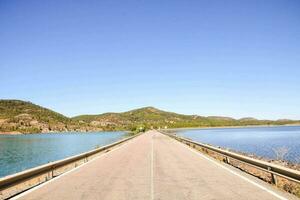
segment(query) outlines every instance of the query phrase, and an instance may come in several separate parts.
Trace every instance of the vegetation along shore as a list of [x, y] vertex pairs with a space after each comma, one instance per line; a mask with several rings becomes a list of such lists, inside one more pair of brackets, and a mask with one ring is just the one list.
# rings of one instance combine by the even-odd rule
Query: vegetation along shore
[[105, 113], [97, 115], [83, 115], [72, 117], [67, 117], [59, 113], [29, 102], [18, 100], [0, 100], [0, 133], [5, 134], [36, 133], [61, 132], [72, 131], [80, 132], [99, 131], [104, 131], [125, 130], [135, 132], [141, 130], [165, 128], [171, 129], [176, 128], [195, 128], [228, 127], [261, 126], [288, 125], [293, 125], [300, 124], [300, 121], [284, 119], [280, 120], [260, 120], [253, 118], [248, 118], [236, 119], [228, 117], [214, 116], [207, 117], [196, 115], [186, 115], [163, 111], [152, 107], [146, 107], [120, 113]]

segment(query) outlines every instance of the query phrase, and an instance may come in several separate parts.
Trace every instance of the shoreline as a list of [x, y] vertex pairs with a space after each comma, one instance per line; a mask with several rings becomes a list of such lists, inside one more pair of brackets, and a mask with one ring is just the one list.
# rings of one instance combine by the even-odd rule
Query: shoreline
[[185, 130], [202, 129], [231, 129], [248, 128], [258, 128], [279, 127], [291, 127], [300, 126], [300, 124], [287, 124], [283, 125], [253, 125], [237, 126], [225, 126], [209, 127], [187, 127], [179, 128], [175, 128], [159, 129], [162, 130], [171, 130], [169, 131], [176, 130]]
[[85, 134], [94, 133], [111, 132], [119, 132], [130, 133], [130, 131], [124, 130], [119, 130], [105, 131], [101, 130], [103, 131], [60, 131], [44, 132], [27, 133], [16, 132], [18, 131], [10, 132], [0, 132], [0, 135], [26, 135], [43, 134], [59, 134], [68, 133]]
[[15, 131], [13, 132], [0, 132], [0, 135], [23, 135], [24, 133], [19, 132]]
[[[291, 127], [300, 126], [300, 124], [287, 124], [283, 125], [254, 125], [236, 126], [226, 126], [208, 127], [188, 127], [176, 128], [158, 129], [159, 130], [173, 131], [180, 130], [186, 130], [201, 129], [205, 130], [206, 129], [230, 129], [249, 128], [260, 128], [267, 127], [265, 128], [272, 127]], [[121, 130], [105, 131], [101, 130], [103, 131], [56, 131], [48, 132], [30, 133], [24, 133], [16, 131], [8, 132], [0, 132], [0, 135], [18, 135], [37, 134], [42, 134], [61, 133], [66, 133], [70, 132], [79, 133], [84, 133], [101, 132], [120, 132], [118, 131], [131, 132], [128, 130]]]

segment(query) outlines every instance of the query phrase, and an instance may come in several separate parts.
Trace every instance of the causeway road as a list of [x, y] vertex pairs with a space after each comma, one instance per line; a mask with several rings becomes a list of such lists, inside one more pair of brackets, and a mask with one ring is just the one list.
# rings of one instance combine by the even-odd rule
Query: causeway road
[[167, 136], [155, 131], [149, 131], [137, 137], [87, 163], [77, 168], [13, 198], [13, 199], [44, 200], [57, 199], [70, 200], [136, 200], [226, 200], [251, 200], [298, 199], [289, 194], [276, 189], [275, 187], [225, 164], [221, 163], [210, 158]]

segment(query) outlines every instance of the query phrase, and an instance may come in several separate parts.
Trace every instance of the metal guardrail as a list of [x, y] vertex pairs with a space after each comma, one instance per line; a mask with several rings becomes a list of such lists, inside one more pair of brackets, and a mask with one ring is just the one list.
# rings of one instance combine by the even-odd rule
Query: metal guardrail
[[[33, 187], [45, 182], [58, 176], [70, 170], [75, 168], [80, 165], [85, 163], [97, 156], [97, 154], [116, 146], [121, 144], [141, 134], [136, 135], [132, 136], [116, 142], [84, 153], [74, 156], [61, 160], [53, 162], [43, 165], [30, 169], [11, 175], [5, 177], [0, 179], [0, 199], [5, 199], [10, 198]], [[64, 167], [67, 167], [67, 169], [63, 169], [62, 172], [56, 173], [56, 170], [59, 170]], [[72, 165], [71, 167], [68, 165]]]
[[176, 135], [163, 132], [160, 133], [162, 133], [177, 140], [190, 146], [194, 147], [198, 146], [198, 147], [212, 151], [217, 153], [225, 157], [225, 161], [229, 164], [230, 164], [230, 159], [233, 159], [243, 163], [259, 169], [269, 173], [271, 174], [272, 182], [272, 183], [276, 185], [277, 181], [276, 176], [279, 176], [287, 179], [297, 183], [300, 183], [300, 171], [295, 170], [285, 167], [256, 159], [236, 153], [235, 153], [219, 148], [209, 145], [196, 142]]

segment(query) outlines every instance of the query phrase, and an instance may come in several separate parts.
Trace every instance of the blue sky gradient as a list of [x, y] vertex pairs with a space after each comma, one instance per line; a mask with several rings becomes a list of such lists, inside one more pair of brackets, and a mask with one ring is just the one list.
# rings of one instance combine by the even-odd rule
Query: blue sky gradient
[[265, 119], [274, 119], [285, 118], [300, 119], [300, 2], [296, 0], [285, 0], [211, 1], [207, 0], [183, 1], [170, 0], [158, 1], [95, 1], [29, 1], [1, 0], [0, 8], [0, 99], [23, 99], [53, 109], [68, 116], [83, 114], [93, 114], [111, 111], [123, 111], [144, 106], [152, 106], [171, 111], [188, 114], [231, 116], [237, 118], [249, 116]]

